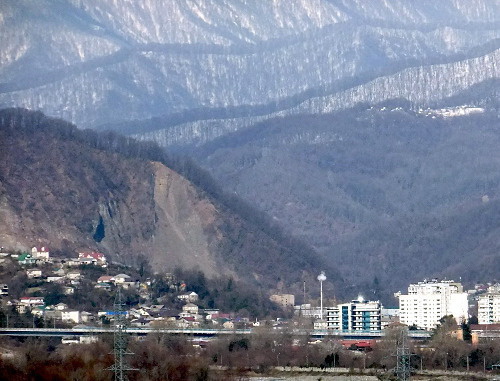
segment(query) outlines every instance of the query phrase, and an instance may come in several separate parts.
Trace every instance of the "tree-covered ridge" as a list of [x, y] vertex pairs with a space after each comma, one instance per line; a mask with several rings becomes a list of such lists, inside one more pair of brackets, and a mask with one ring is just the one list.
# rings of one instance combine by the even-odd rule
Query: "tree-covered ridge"
[[[406, 0], [382, 1], [346, 1], [312, 0], [296, 1], [290, 6], [269, 0], [250, 4], [227, 0], [206, 0], [201, 3], [186, 3], [181, 0], [166, 2], [149, 0], [140, 7], [128, 3], [119, 5], [93, 0], [82, 0], [78, 5], [67, 2], [45, 3], [43, 20], [39, 17], [36, 5], [15, 2], [4, 4], [2, 11], [6, 15], [0, 24], [4, 48], [0, 58], [0, 106], [21, 106], [36, 109], [87, 126], [114, 126], [139, 132], [152, 128], [168, 127], [212, 117], [260, 116], [279, 111], [285, 111], [304, 102], [315, 103], [315, 96], [335, 96], [360, 84], [356, 92], [363, 93], [367, 84], [370, 101], [376, 102], [395, 96], [406, 89], [405, 82], [369, 84], [385, 76], [408, 70], [414, 83], [425, 82], [425, 87], [405, 94], [425, 101], [446, 96], [448, 91], [456, 92], [457, 86], [444, 87], [466, 78], [464, 89], [482, 79], [495, 77], [487, 72], [495, 65], [477, 64], [465, 71], [459, 62], [498, 48], [498, 5], [486, 0], [470, 0], [465, 4], [444, 0], [430, 6]], [[437, 80], [439, 68], [434, 67], [425, 81], [418, 81], [420, 73], [432, 65], [449, 63], [445, 71], [453, 73], [459, 70], [465, 75], [444, 74], [442, 80]], [[156, 119], [138, 128], [128, 121]], [[353, 104], [349, 96], [340, 102], [340, 109]], [[311, 112], [317, 108], [305, 108], [300, 112]], [[443, 84], [429, 92], [432, 85]], [[155, 125], [159, 117], [163, 125]]]
[[[82, 245], [103, 250], [110, 248], [115, 241], [122, 245], [123, 251], [113, 255], [121, 261], [133, 264], [138, 261], [138, 253], [151, 257], [148, 244], [162, 233], [155, 224], [156, 216], [151, 162], [163, 163], [190, 181], [192, 189], [188, 193], [195, 204], [194, 210], [202, 220], [208, 211], [217, 217], [203, 226], [203, 235], [213, 262], [220, 266], [222, 273], [229, 271], [239, 278], [265, 287], [269, 291], [279, 283], [300, 287], [303, 280], [313, 279], [314, 275], [322, 269], [328, 270], [328, 265], [307, 246], [282, 232], [265, 214], [256, 210], [233, 195], [225, 193], [206, 172], [186, 159], [170, 155], [153, 143], [139, 142], [112, 132], [100, 133], [89, 130], [80, 130], [67, 122], [46, 117], [42, 113], [18, 109], [7, 109], [0, 112], [0, 128], [3, 160], [0, 172], [1, 183], [8, 205], [15, 216], [24, 216], [30, 221], [40, 222], [40, 237], [30, 236], [31, 240], [45, 239], [58, 229], [72, 232], [75, 242], [69, 239], [61, 241], [61, 248], [70, 250]], [[127, 245], [139, 250], [126, 254]], [[182, 180], [178, 180], [179, 187], [184, 186]]]
[[[498, 92], [493, 81], [435, 105], [434, 109], [419, 109], [407, 102], [396, 100], [373, 106], [362, 104], [345, 111], [329, 114], [276, 118], [215, 140], [191, 152], [226, 188], [272, 214], [277, 222], [324, 254], [342, 271], [352, 288], [352, 295], [359, 291], [388, 300], [394, 291], [405, 288], [408, 283], [432, 277], [462, 278], [466, 282], [490, 281], [499, 275], [490, 269], [498, 269], [498, 252], [495, 240], [498, 191], [500, 187], [498, 147], [500, 143], [498, 109]], [[379, 283], [379, 292], [373, 294], [375, 278]]]

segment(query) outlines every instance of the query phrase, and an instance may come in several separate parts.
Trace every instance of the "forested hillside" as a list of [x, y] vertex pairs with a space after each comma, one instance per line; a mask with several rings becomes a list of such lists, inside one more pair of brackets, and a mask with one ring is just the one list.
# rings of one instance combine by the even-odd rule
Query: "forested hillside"
[[64, 121], [48, 118], [39, 112], [32, 112], [20, 109], [8, 109], [0, 112], [0, 150], [2, 158], [0, 166], [1, 207], [0, 236], [2, 246], [17, 249], [26, 249], [36, 244], [48, 245], [53, 251], [73, 255], [77, 249], [102, 251], [116, 261], [132, 265], [146, 257], [156, 271], [172, 271], [175, 267], [200, 269], [209, 276], [226, 274], [265, 287], [269, 292], [279, 286], [292, 289], [302, 286], [302, 281], [311, 279], [321, 270], [330, 270], [329, 265], [304, 244], [287, 236], [269, 222], [264, 216], [233, 196], [226, 196], [204, 171], [184, 160], [172, 159], [153, 143], [140, 143], [113, 133], [101, 134], [88, 130], [82, 131]]
[[[415, 111], [407, 101], [392, 101], [375, 106], [359, 105], [355, 108], [332, 114], [299, 116], [273, 119], [216, 140], [191, 151], [227, 188], [263, 209], [296, 236], [303, 239], [330, 258], [332, 264], [342, 270], [352, 288], [377, 293], [386, 292], [385, 299], [393, 291], [404, 287], [408, 282], [434, 277], [451, 277], [469, 282], [495, 279], [500, 258], [496, 233], [500, 226], [497, 219], [500, 178], [498, 92], [492, 91], [491, 83], [475, 90], [477, 95], [464, 93], [456, 98], [445, 100], [449, 107]], [[473, 98], [476, 104], [457, 106], [455, 101]]]
[[[4, 163], [3, 219], [9, 243], [19, 245], [11, 232], [21, 232], [22, 245], [39, 235], [64, 248], [83, 234], [81, 245], [119, 254], [133, 261], [137, 253], [151, 253], [155, 267], [196, 265], [215, 275], [220, 266], [254, 281], [276, 288], [283, 272], [295, 284], [321, 268], [339, 282], [336, 292], [353, 296], [361, 291], [384, 296], [424, 277], [445, 276], [473, 280], [489, 280], [496, 256], [495, 218], [484, 218], [495, 209], [500, 183], [499, 152], [500, 2], [487, 0], [266, 0], [258, 1], [222, 0], [142, 0], [138, 2], [95, 0], [0, 1], [0, 108], [24, 107], [75, 123], [81, 128], [116, 131], [143, 141], [154, 141], [169, 151], [167, 156], [156, 145], [138, 143], [111, 133], [71, 132], [62, 155], [57, 148], [61, 134], [37, 131], [33, 141], [11, 128], [13, 144], [1, 143], [13, 160]], [[174, 154], [187, 156], [205, 170]], [[75, 158], [85, 161], [71, 168]], [[26, 124], [23, 116], [12, 123]], [[55, 226], [68, 226], [62, 234]], [[290, 239], [281, 229], [302, 241]], [[464, 267], [474, 255], [479, 259]]]

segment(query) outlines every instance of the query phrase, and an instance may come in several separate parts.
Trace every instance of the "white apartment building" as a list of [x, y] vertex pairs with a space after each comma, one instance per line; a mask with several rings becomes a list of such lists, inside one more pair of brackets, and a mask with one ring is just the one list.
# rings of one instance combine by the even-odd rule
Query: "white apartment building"
[[408, 294], [403, 296], [400, 292], [394, 295], [399, 298], [400, 318], [400, 322], [409, 326], [416, 325], [417, 327], [429, 330], [435, 328], [438, 324], [441, 318], [448, 315], [453, 315], [458, 323], [460, 323], [468, 318], [468, 308], [467, 293], [463, 291], [463, 287], [461, 283], [450, 281], [425, 280], [416, 284], [410, 284], [408, 288]]
[[328, 307], [326, 313], [327, 327], [329, 329], [344, 331], [377, 331], [381, 330], [381, 305], [379, 301], [366, 301], [359, 297], [358, 300], [354, 300], [348, 303], [339, 304], [337, 307]]
[[[319, 307], [314, 307], [310, 304], [302, 304], [300, 305], [295, 305], [294, 308], [294, 314], [297, 316], [308, 318], [317, 319], [319, 319], [321, 315], [321, 308]], [[325, 307], [324, 306], [323, 311], [324, 312], [330, 308], [335, 308], [333, 307]]]
[[500, 284], [489, 287], [487, 293], [479, 296], [478, 301], [478, 324], [489, 324], [500, 323]]
[[80, 315], [80, 311], [72, 310], [64, 310], [60, 311], [61, 320], [64, 322], [71, 323], [80, 323], [81, 320]]

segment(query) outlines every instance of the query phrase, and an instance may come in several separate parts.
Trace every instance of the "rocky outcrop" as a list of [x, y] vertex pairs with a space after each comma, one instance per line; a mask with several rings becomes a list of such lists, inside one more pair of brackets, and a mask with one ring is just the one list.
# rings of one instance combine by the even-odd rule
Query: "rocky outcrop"
[[116, 261], [134, 266], [142, 258], [148, 259], [155, 271], [173, 271], [176, 267], [201, 269], [209, 276], [229, 274], [236, 278], [274, 287], [280, 281], [296, 283], [302, 279], [304, 271], [313, 274], [327, 266], [311, 251], [253, 219], [248, 219], [252, 212], [247, 208], [246, 216], [239, 214], [227, 202], [205, 191], [165, 165], [157, 148], [114, 135], [102, 135], [89, 131], [80, 131], [65, 122], [48, 118], [41, 114], [18, 109], [0, 110], [0, 245], [15, 249], [27, 249], [36, 244], [42, 244], [67, 255], [73, 255], [78, 249], [102, 251]]

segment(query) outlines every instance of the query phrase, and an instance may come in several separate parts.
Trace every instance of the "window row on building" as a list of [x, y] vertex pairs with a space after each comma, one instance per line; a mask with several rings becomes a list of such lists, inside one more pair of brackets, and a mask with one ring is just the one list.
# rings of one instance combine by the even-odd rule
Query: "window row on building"
[[335, 307], [330, 307], [326, 309], [326, 327], [329, 329], [344, 331], [378, 331], [382, 329], [381, 316], [381, 305], [379, 301], [366, 301], [360, 298], [347, 303], [340, 304]]

